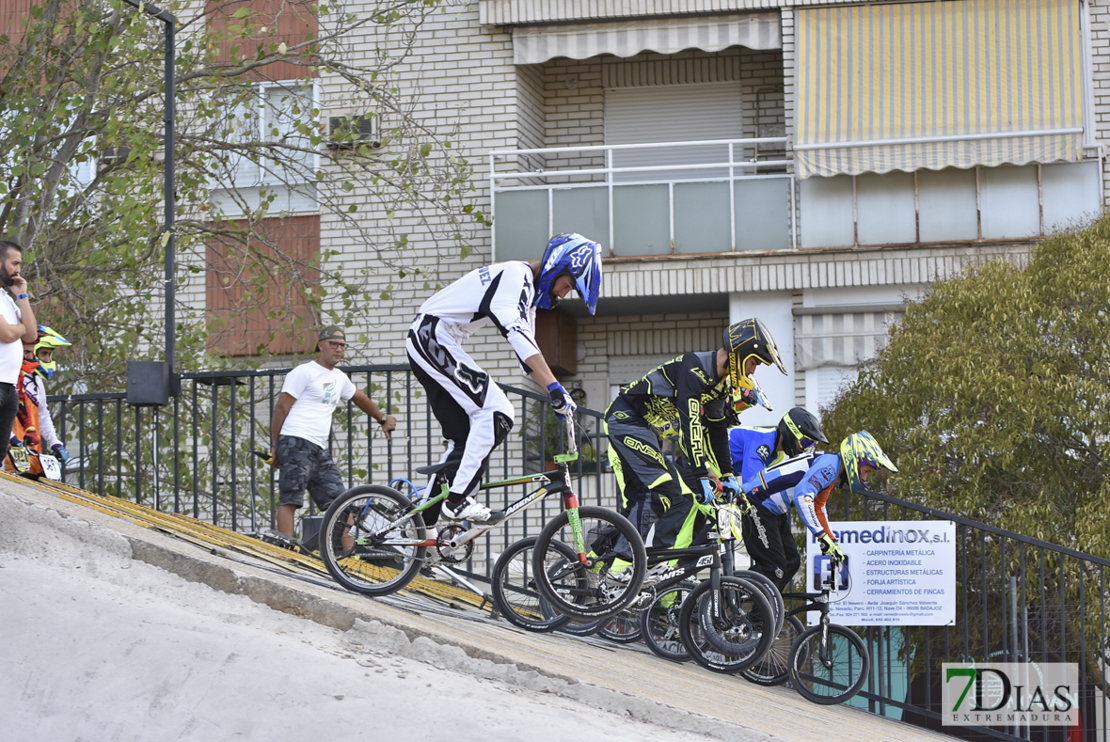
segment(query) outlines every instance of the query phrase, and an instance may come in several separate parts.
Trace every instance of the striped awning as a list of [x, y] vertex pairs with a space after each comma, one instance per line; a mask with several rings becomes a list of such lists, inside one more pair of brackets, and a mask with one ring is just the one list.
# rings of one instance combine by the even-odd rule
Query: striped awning
[[658, 19], [550, 26], [518, 26], [513, 29], [514, 64], [537, 64], [556, 57], [585, 59], [602, 54], [629, 57], [647, 50], [667, 55], [693, 48], [713, 52], [733, 46], [740, 46], [760, 50], [781, 48], [781, 16], [776, 12], [694, 18]]
[[1079, 0], [958, 0], [954, 1], [800, 9], [796, 12], [797, 138], [794, 148], [797, 173], [801, 176], [863, 173], [1079, 160], [1082, 143], [1082, 53]]

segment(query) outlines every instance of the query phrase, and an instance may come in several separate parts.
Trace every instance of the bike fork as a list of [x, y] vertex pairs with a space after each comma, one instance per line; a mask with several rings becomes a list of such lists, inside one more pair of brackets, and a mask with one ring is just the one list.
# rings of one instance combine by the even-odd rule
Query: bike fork
[[826, 615], [821, 622], [822, 631], [818, 648], [818, 656], [819, 660], [824, 667], [831, 670], [832, 666], [832, 659], [829, 649], [829, 622]]
[[568, 489], [563, 495], [564, 507], [572, 533], [574, 542], [574, 549], [581, 564], [589, 567], [586, 552], [585, 538], [579, 513], [579, 504], [576, 495]]

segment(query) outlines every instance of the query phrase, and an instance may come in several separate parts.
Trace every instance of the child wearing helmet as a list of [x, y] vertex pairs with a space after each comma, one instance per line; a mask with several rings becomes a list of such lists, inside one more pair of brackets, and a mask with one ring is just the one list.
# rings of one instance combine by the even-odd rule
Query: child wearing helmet
[[[814, 449], [817, 443], [828, 442], [817, 418], [803, 407], [795, 407], [784, 415], [775, 428], [737, 426], [729, 431], [729, 442], [733, 468], [744, 483], [768, 467], [773, 467], [776, 474], [789, 470], [806, 472], [817, 454]], [[752, 563], [752, 570], [765, 575], [782, 590], [791, 582], [801, 562], [791, 531], [789, 516], [771, 511], [764, 502], [768, 494], [762, 490], [759, 495], [751, 495], [741, 521], [742, 536]]]
[[743, 491], [748, 498], [760, 500], [766, 509], [775, 515], [787, 515], [791, 506], [796, 508], [805, 526], [819, 542], [822, 552], [843, 558], [843, 554], [828, 523], [825, 505], [833, 486], [839, 485], [853, 493], [864, 492], [870, 473], [880, 468], [893, 472], [899, 471], [868, 431], [861, 431], [847, 436], [841, 444], [839, 453], [820, 453], [808, 462], [805, 455], [784, 461], [763, 470], [743, 483]]
[[[9, 442], [10, 449], [26, 446], [39, 455], [43, 455], [45, 449], [64, 464], [71, 457], [55, 430], [47, 403], [44, 380], [52, 378], [57, 370], [57, 364], [53, 357], [54, 350], [72, 344], [49, 327], [38, 325], [37, 338], [31, 343], [24, 343], [24, 358], [17, 385], [19, 407]], [[4, 470], [11, 472], [18, 471], [28, 477], [37, 478], [43, 474], [42, 466], [37, 457], [26, 459], [29, 469], [20, 472], [21, 467], [16, 465], [11, 455], [4, 460]]]
[[427, 393], [430, 404], [448, 445], [433, 483], [433, 492], [446, 485], [449, 495], [441, 511], [447, 519], [486, 522], [496, 519], [490, 509], [472, 498], [479, 485], [483, 466], [494, 447], [506, 438], [514, 424], [514, 407], [492, 378], [465, 352], [461, 343], [476, 330], [492, 322], [512, 347], [523, 371], [548, 391], [554, 411], [564, 418], [573, 415], [576, 406], [543, 357], [535, 339], [535, 309], [553, 309], [573, 288], [594, 314], [601, 288], [601, 245], [577, 233], [557, 235], [549, 241], [540, 260], [500, 262], [471, 271], [423, 302], [406, 338], [406, 350], [414, 374]]
[[[605, 427], [612, 451], [611, 458], [624, 486], [622, 495], [627, 515], [644, 537], [655, 525], [654, 547], [686, 546], [679, 542], [680, 534], [688, 534], [695, 497], [706, 504], [717, 496], [710, 474], [720, 473], [722, 485], [733, 494], [739, 492], [739, 482], [734, 478], [727, 433], [731, 412], [737, 412], [765, 402], [752, 377], [759, 364], [774, 365], [786, 374], [775, 341], [761, 321], [753, 318], [736, 323], [725, 330], [722, 347], [715, 351], [686, 353], [656, 368], [639, 380], [624, 387], [606, 410]], [[669, 466], [662, 450], [660, 431], [673, 428], [680, 455], [682, 479], [698, 483], [692, 496]], [[613, 550], [618, 554], [631, 553], [623, 540]]]

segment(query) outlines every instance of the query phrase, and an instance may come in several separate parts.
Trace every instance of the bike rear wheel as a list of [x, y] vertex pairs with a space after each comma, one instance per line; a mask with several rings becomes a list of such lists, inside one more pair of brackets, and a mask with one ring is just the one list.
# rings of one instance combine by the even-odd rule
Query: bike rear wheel
[[719, 589], [714, 590], [712, 580], [707, 580], [698, 585], [683, 602], [679, 620], [680, 635], [687, 650], [697, 663], [715, 672], [738, 673], [752, 666], [766, 653], [775, 635], [773, 613], [762, 591], [750, 582], [734, 577], [721, 577]]
[[781, 592], [775, 584], [764, 574], [750, 570], [736, 570], [731, 575], [751, 582], [760, 588], [774, 612], [776, 625], [776, 633], [780, 633], [783, 629], [786, 613], [785, 602]]
[[319, 537], [321, 557], [328, 571], [337, 582], [348, 590], [372, 596], [388, 595], [402, 589], [413, 580], [424, 563], [427, 548], [419, 545], [426, 537], [426, 527], [419, 512], [386, 532], [381, 532], [388, 524], [402, 518], [412, 510], [410, 501], [394, 489], [378, 485], [359, 485], [343, 493], [332, 502], [324, 516]]
[[677, 662], [684, 662], [690, 659], [690, 655], [682, 641], [679, 628], [679, 620], [682, 604], [696, 585], [692, 583], [680, 583], [669, 588], [658, 594], [641, 613], [641, 633], [645, 643], [651, 651], [662, 658]]
[[854, 631], [841, 625], [829, 624], [826, 645], [823, 653], [821, 645], [823, 628], [820, 624], [805, 630], [796, 640], [790, 651], [789, 672], [793, 687], [806, 699], [821, 705], [830, 705], [844, 702], [855, 696], [867, 681], [870, 669], [870, 655], [863, 641]]
[[603, 622], [597, 631], [598, 635], [610, 641], [622, 644], [633, 643], [641, 639], [641, 629], [640, 610], [633, 607], [624, 610]]
[[765, 654], [751, 667], [741, 673], [745, 679], [756, 684], [766, 686], [775, 686], [783, 684], [789, 679], [790, 651], [795, 641], [805, 630], [800, 620], [794, 616], [787, 616], [780, 631]]
[[591, 636], [597, 633], [601, 627], [604, 619], [586, 622], [582, 622], [570, 621], [558, 629], [559, 633], [567, 634], [572, 636], [581, 637]]
[[[636, 529], [627, 519], [612, 511], [600, 507], [582, 506], [575, 510], [562, 512], [545, 525], [540, 534], [533, 555], [533, 572], [536, 576], [539, 591], [555, 611], [581, 621], [609, 618], [628, 607], [637, 598], [645, 574], [647, 558], [642, 539]], [[576, 559], [568, 564], [553, 543], [574, 544], [574, 537], [570, 521], [571, 512], [580, 523], [587, 551], [606, 534], [616, 533], [625, 537], [632, 549], [632, 564], [619, 580], [607, 568], [615, 555], [609, 553], [597, 554], [587, 566]], [[550, 569], [558, 563], [561, 569]]]
[[[556, 630], [570, 622], [570, 617], [555, 614], [544, 602], [536, 587], [536, 582], [533, 576], [532, 554], [537, 538], [529, 537], [516, 542], [503, 552], [494, 566], [491, 589], [495, 604], [503, 617], [514, 625], [530, 631], [544, 633]], [[558, 550], [562, 546], [564, 560], [575, 561], [576, 556], [572, 549], [564, 545], [553, 544], [552, 548]]]

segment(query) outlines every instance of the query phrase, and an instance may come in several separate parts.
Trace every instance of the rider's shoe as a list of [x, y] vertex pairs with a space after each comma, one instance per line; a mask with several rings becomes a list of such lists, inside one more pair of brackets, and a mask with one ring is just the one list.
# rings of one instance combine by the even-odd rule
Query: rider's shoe
[[649, 567], [646, 571], [644, 581], [645, 586], [657, 583], [663, 580], [666, 575], [674, 569], [669, 562], [661, 562]]
[[619, 583], [626, 584], [631, 581], [635, 567], [631, 561], [617, 557], [613, 561], [610, 565], [607, 577], [612, 580]]
[[[642, 585], [649, 586], [662, 581], [668, 573], [675, 569], [667, 562], [661, 562], [646, 569]], [[633, 572], [633, 567], [631, 563], [621, 559], [616, 559], [610, 569], [609, 579], [625, 584], [631, 580]]]
[[483, 523], [494, 519], [494, 513], [487, 507], [467, 496], [461, 503], [453, 504], [448, 501], [443, 504], [441, 512], [444, 517], [450, 520], [466, 520], [478, 523]]

